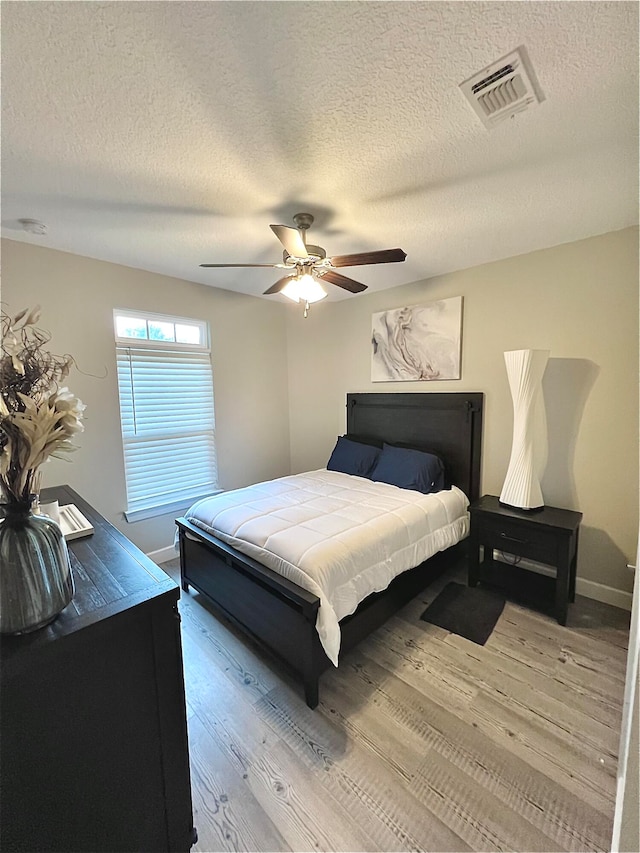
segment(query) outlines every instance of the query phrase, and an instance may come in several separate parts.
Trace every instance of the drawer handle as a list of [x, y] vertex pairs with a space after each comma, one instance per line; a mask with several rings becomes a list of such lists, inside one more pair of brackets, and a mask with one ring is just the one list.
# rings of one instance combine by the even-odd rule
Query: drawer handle
[[521, 539], [508, 535], [504, 533], [500, 533], [500, 537], [503, 539], [520, 544], [525, 545], [529, 544], [529, 540]]

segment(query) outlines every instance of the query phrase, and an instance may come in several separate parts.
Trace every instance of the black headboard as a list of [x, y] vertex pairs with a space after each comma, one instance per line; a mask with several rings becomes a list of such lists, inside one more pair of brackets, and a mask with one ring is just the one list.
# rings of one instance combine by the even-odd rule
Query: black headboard
[[426, 393], [347, 393], [347, 433], [430, 450], [444, 459], [449, 479], [473, 501], [480, 497], [481, 453], [483, 405], [483, 392]]

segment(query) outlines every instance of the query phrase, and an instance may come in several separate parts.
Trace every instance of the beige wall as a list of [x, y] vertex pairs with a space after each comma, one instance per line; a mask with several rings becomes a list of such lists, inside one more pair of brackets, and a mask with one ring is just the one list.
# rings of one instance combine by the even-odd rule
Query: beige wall
[[[69, 383], [87, 405], [86, 430], [72, 462], [52, 461], [45, 466], [45, 483], [68, 482], [147, 552], [170, 545], [173, 529], [172, 515], [127, 525], [122, 516], [125, 496], [112, 323], [114, 306], [208, 319], [212, 329], [220, 483], [227, 488], [325, 465], [337, 435], [345, 430], [345, 394], [350, 391], [482, 391], [486, 394], [483, 452], [483, 492], [500, 494], [511, 447], [512, 410], [503, 357], [505, 349], [544, 348], [552, 352], [543, 383], [549, 430], [549, 460], [541, 482], [546, 503], [584, 512], [578, 573], [584, 579], [628, 591], [632, 580], [625, 566], [636, 553], [638, 505], [638, 230], [624, 230], [385, 291], [313, 306], [306, 321], [296, 306], [239, 295], [137, 270], [7, 240], [3, 241], [2, 301], [10, 312], [37, 303], [42, 304], [44, 325], [53, 333], [52, 349], [73, 353], [83, 373], [74, 372]], [[371, 312], [458, 295], [464, 296], [462, 380], [431, 383], [370, 383]]]
[[[345, 393], [360, 391], [484, 391], [485, 399], [482, 488], [484, 493], [500, 494], [510, 454], [512, 431], [512, 406], [504, 364], [503, 351], [527, 348], [549, 349], [551, 353], [543, 383], [549, 433], [549, 457], [541, 483], [547, 504], [583, 511], [584, 517], [580, 544], [578, 574], [581, 578], [627, 591], [631, 589], [631, 573], [625, 568], [635, 555], [638, 526], [638, 229], [631, 228], [388, 290], [313, 306], [306, 321], [294, 307], [287, 314], [292, 471], [307, 470], [325, 465], [337, 435], [345, 430]], [[370, 378], [371, 313], [458, 295], [463, 295], [462, 380], [437, 382], [371, 383]], [[366, 269], [357, 277], [366, 282]]]
[[50, 460], [43, 468], [45, 486], [67, 482], [146, 552], [166, 547], [173, 542], [174, 514], [129, 524], [123, 519], [126, 497], [115, 362], [113, 308], [128, 308], [191, 317], [210, 322], [215, 393], [217, 451], [221, 486], [232, 488], [289, 473], [289, 448], [285, 309], [283, 305], [125, 267], [8, 240], [2, 240], [2, 304], [8, 314], [39, 303], [42, 307], [41, 326], [52, 332], [51, 351], [72, 353], [80, 370], [73, 370], [68, 385], [86, 404], [85, 432], [78, 438], [79, 450], [67, 461]]

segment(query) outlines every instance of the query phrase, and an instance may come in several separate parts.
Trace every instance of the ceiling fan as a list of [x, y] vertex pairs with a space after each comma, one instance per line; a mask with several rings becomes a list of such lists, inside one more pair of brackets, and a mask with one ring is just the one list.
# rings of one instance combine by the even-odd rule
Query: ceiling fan
[[324, 298], [327, 294], [320, 282], [328, 282], [353, 293], [358, 293], [367, 289], [366, 285], [347, 277], [336, 271], [336, 268], [374, 264], [400, 262], [405, 261], [406, 253], [399, 248], [327, 257], [324, 248], [306, 243], [306, 232], [314, 220], [313, 214], [299, 213], [293, 216], [296, 228], [284, 225], [270, 225], [271, 229], [284, 247], [283, 262], [274, 264], [200, 264], [204, 268], [255, 267], [276, 268], [286, 270], [286, 274], [265, 291], [264, 295], [282, 293], [297, 302], [302, 300], [305, 304], [305, 317], [310, 303]]

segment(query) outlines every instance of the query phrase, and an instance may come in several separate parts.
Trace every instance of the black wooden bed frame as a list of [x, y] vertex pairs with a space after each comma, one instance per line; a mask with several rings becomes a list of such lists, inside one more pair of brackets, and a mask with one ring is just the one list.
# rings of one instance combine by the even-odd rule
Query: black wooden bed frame
[[[319, 675], [331, 665], [321, 645], [315, 626], [320, 601], [316, 596], [190, 523], [185, 517], [175, 520], [179, 529], [181, 584], [186, 593], [191, 585], [233, 623], [291, 668], [303, 681], [306, 702], [311, 709], [318, 705]], [[427, 393], [355, 393], [347, 395], [347, 433], [431, 451], [444, 458], [449, 482], [458, 486], [472, 500], [479, 498], [483, 393]], [[396, 577], [386, 589], [365, 599], [353, 614], [341, 620], [341, 656], [387, 620], [460, 556], [462, 542]]]

